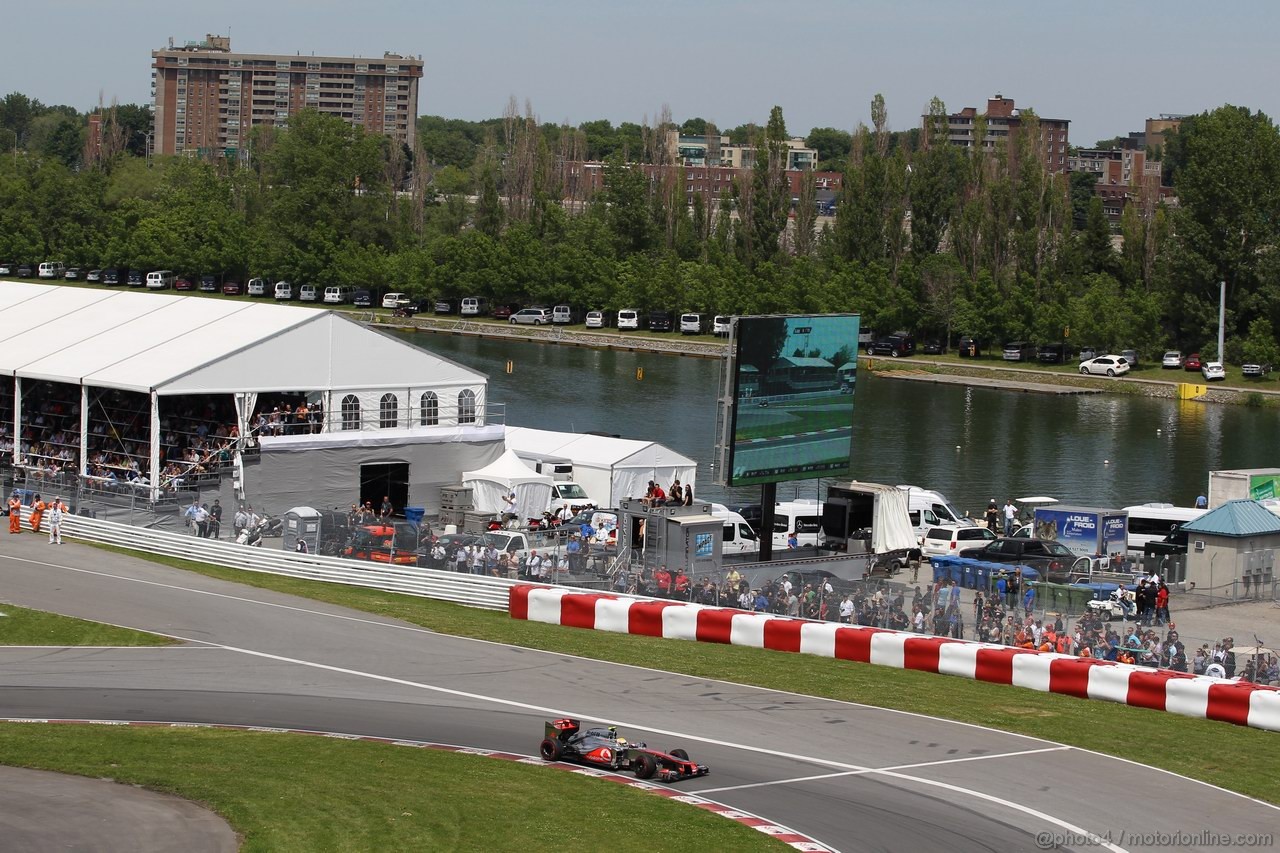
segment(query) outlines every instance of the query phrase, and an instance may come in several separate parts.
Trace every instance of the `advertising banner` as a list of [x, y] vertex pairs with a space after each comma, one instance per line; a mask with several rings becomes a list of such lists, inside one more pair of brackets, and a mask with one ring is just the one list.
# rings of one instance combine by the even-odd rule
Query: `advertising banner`
[[1092, 556], [1100, 553], [1101, 535], [1101, 513], [1075, 509], [1049, 508], [1036, 508], [1034, 532], [1037, 538], [1056, 540], [1078, 556]]
[[1128, 513], [1120, 512], [1118, 513], [1109, 513], [1103, 516], [1103, 549], [1101, 553], [1108, 555], [1125, 554], [1128, 549]]
[[1262, 475], [1251, 475], [1249, 482], [1249, 498], [1258, 501], [1280, 497], [1280, 475], [1272, 474], [1264, 474]]

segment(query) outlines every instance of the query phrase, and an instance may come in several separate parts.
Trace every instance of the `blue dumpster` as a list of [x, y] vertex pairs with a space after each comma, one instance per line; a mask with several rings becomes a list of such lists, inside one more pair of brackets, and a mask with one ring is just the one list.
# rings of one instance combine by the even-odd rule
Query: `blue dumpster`
[[979, 565], [977, 561], [967, 560], [963, 566], [960, 584], [963, 588], [971, 589], [975, 588], [976, 571]]
[[984, 593], [990, 589], [991, 577], [991, 564], [984, 562], [980, 562], [975, 566], [974, 589], [982, 590]]
[[952, 574], [957, 558], [951, 557], [931, 557], [930, 562], [933, 569], [933, 580], [936, 582], [944, 582], [952, 577]]
[[404, 510], [406, 520], [415, 525], [421, 525], [423, 519], [425, 514], [425, 509], [422, 507], [410, 507], [406, 506]]

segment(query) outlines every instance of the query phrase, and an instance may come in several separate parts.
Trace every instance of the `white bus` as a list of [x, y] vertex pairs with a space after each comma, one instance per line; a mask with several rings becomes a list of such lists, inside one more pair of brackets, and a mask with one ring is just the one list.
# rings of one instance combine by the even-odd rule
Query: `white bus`
[[1207, 510], [1175, 506], [1171, 504], [1155, 502], [1125, 507], [1124, 511], [1128, 514], [1128, 552], [1141, 556], [1146, 543], [1160, 540], [1185, 523], [1193, 520], [1204, 514]]

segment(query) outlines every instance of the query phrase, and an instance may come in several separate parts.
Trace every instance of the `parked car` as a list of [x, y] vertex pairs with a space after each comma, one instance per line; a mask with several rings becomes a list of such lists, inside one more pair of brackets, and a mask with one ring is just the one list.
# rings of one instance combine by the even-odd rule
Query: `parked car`
[[592, 329], [602, 329], [614, 325], [615, 319], [612, 312], [599, 310], [587, 312], [585, 319], [585, 327]]
[[63, 262], [51, 262], [47, 261], [39, 264], [37, 273], [39, 278], [44, 279], [62, 279], [67, 268]]
[[201, 275], [199, 281], [198, 288], [200, 292], [215, 293], [219, 291], [217, 281], [217, 277], [213, 275]]
[[914, 355], [916, 347], [914, 337], [908, 333], [899, 332], [879, 339], [867, 347], [867, 354], [872, 355], [887, 355], [894, 358], [901, 356]]
[[930, 527], [921, 539], [921, 557], [942, 556], [956, 556], [961, 549], [974, 547], [996, 539], [996, 534], [986, 527], [943, 525]]
[[1040, 346], [1037, 352], [1037, 357], [1039, 361], [1043, 363], [1060, 364], [1065, 364], [1071, 353], [1067, 345], [1063, 343], [1053, 343]]
[[127, 273], [126, 282], [127, 286], [132, 287], [140, 287], [144, 286], [144, 276], [142, 270], [131, 270]]
[[34, 272], [33, 267], [29, 264], [20, 264], [16, 270], [16, 276], [22, 278], [29, 278], [33, 276]]
[[939, 340], [934, 339], [925, 342], [923, 346], [923, 354], [928, 355], [943, 355], [947, 352], [945, 343]]
[[514, 325], [519, 324], [525, 324], [537, 326], [550, 323], [551, 321], [551, 309], [543, 307], [535, 307], [533, 308], [525, 308], [511, 315], [509, 319], [509, 323]]
[[640, 316], [638, 311], [634, 309], [623, 309], [618, 311], [617, 318], [617, 328], [620, 330], [638, 330], [640, 327]]
[[1113, 377], [1126, 374], [1130, 369], [1128, 362], [1122, 356], [1104, 355], [1080, 364], [1079, 370], [1081, 374], [1098, 375], [1105, 375]]
[[582, 315], [581, 310], [567, 304], [557, 304], [552, 311], [552, 320], [553, 324], [561, 325], [576, 324], [582, 321]]
[[357, 289], [352, 296], [352, 304], [356, 307], [372, 307], [374, 297], [372, 292], [367, 289]]
[[435, 314], [444, 315], [453, 314], [457, 313], [457, 305], [454, 299], [441, 298], [434, 301], [433, 306], [433, 310]]
[[319, 301], [324, 291], [319, 287], [313, 284], [305, 284], [300, 286], [298, 293], [298, 297], [300, 301], [311, 302]]
[[731, 330], [731, 317], [727, 315], [715, 315], [712, 324], [712, 335], [719, 337], [728, 337]]
[[1023, 362], [1035, 360], [1038, 353], [1038, 347], [1032, 342], [1018, 340], [1006, 343], [1002, 351], [1002, 357], [1004, 361]]
[[1120, 351], [1120, 356], [1124, 358], [1129, 364], [1131, 369], [1137, 369], [1139, 365], [1139, 354], [1137, 350], [1133, 349], [1125, 349]]
[[459, 313], [463, 316], [481, 316], [489, 313], [488, 299], [481, 297], [466, 297], [461, 300]]
[[267, 282], [265, 278], [257, 277], [250, 279], [247, 285], [247, 295], [251, 297], [265, 297], [267, 294]]
[[89, 282], [101, 282], [102, 276], [102, 270], [98, 269], [89, 269], [85, 276], [85, 280]]
[[648, 315], [648, 327], [650, 331], [659, 332], [669, 332], [673, 330], [675, 321], [674, 316], [671, 311], [659, 310], [651, 310]]
[[1208, 362], [1203, 365], [1202, 370], [1202, 374], [1206, 381], [1214, 381], [1225, 380], [1226, 376], [1223, 364], [1219, 362]]
[[1241, 370], [1242, 376], [1249, 378], [1261, 378], [1272, 370], [1272, 366], [1268, 364], [1253, 362], [1242, 365]]
[[233, 296], [238, 296], [242, 294], [243, 288], [240, 282], [236, 281], [225, 281], [222, 286], [221, 291], [224, 295]]
[[63, 276], [64, 280], [78, 280], [81, 278], [82, 272], [81, 268], [75, 267], [67, 268]]
[[1056, 541], [1030, 538], [1026, 539], [1007, 537], [988, 542], [985, 546], [961, 550], [958, 556], [988, 562], [1027, 566], [1037, 570], [1042, 578], [1052, 583], [1062, 583], [1068, 581], [1073, 572], [1073, 565], [1079, 560], [1088, 565], [1088, 558], [1078, 557], [1066, 546]]
[[102, 271], [102, 283], [109, 286], [119, 285], [121, 282], [121, 276], [119, 271], [114, 268], [108, 268]]
[[983, 344], [975, 337], [966, 335], [961, 337], [959, 341], [958, 352], [959, 356], [965, 358], [976, 357], [980, 357]]
[[1189, 372], [1197, 372], [1202, 369], [1203, 364], [1199, 353], [1193, 353], [1185, 357], [1183, 364], [1184, 371]]
[[389, 292], [383, 296], [381, 303], [382, 308], [394, 310], [408, 305], [411, 301], [407, 294], [400, 292]]
[[703, 318], [701, 314], [697, 313], [683, 313], [680, 318], [680, 331], [682, 335], [693, 335], [702, 334], [703, 330]]
[[1090, 360], [1102, 354], [1094, 346], [1082, 346], [1077, 356], [1077, 361], [1082, 362]]
[[1164, 352], [1162, 357], [1161, 364], [1162, 369], [1182, 369], [1184, 360], [1183, 355], [1180, 351], [1171, 351]]
[[494, 319], [509, 319], [512, 314], [520, 308], [509, 304], [496, 305], [492, 310], [491, 315]]
[[173, 287], [175, 291], [193, 291], [195, 287], [193, 280], [187, 277], [183, 277], [181, 278], [175, 278], [173, 282]]
[[322, 300], [325, 304], [345, 304], [351, 301], [352, 296], [354, 292], [354, 288], [347, 286], [329, 286], [324, 289]]
[[278, 301], [291, 301], [294, 297], [294, 288], [291, 282], [280, 280], [275, 283], [273, 290], [274, 299]]
[[16, 272], [17, 263], [9, 262], [0, 262], [0, 276], [13, 276]]

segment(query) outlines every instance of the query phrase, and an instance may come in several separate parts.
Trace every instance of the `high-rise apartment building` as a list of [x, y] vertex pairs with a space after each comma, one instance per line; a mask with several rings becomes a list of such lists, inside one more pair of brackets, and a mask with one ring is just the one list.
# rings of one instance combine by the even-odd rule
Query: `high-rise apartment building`
[[[1025, 122], [1019, 110], [1015, 108], [1014, 101], [998, 94], [988, 100], [986, 112], [980, 115], [975, 107], [967, 107], [947, 117], [947, 138], [951, 144], [972, 149], [980, 145], [986, 150], [994, 151], [998, 145], [1008, 149], [1014, 139], [1023, 129]], [[1068, 171], [1069, 131], [1070, 120], [1036, 117], [1040, 138], [1039, 148], [1047, 171], [1055, 173]], [[984, 139], [977, 139], [975, 131], [981, 125], [985, 126]], [[923, 120], [927, 125], [929, 117], [924, 115]]]
[[246, 150], [250, 129], [258, 125], [286, 126], [290, 116], [308, 107], [335, 116], [374, 133], [387, 135], [412, 147], [415, 139], [419, 84], [423, 71], [422, 59], [387, 53], [380, 59], [232, 53], [229, 37], [210, 35], [202, 42], [152, 51], [154, 154], [196, 153], [233, 156]]

